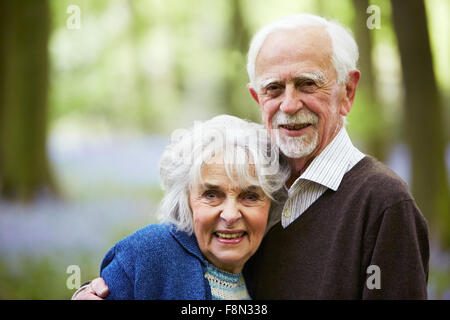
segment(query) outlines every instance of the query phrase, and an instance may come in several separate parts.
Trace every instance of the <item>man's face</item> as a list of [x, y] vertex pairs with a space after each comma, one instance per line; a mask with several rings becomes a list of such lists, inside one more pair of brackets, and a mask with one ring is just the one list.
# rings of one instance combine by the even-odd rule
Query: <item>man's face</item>
[[267, 37], [255, 61], [256, 87], [250, 88], [250, 92], [261, 108], [263, 121], [285, 155], [291, 158], [308, 158], [316, 156], [328, 145], [343, 125], [342, 116], [347, 114], [350, 109], [346, 98], [346, 85], [337, 85], [337, 75], [331, 60], [332, 54], [332, 43], [327, 33], [322, 27], [308, 27], [301, 30], [285, 30], [274, 32]]

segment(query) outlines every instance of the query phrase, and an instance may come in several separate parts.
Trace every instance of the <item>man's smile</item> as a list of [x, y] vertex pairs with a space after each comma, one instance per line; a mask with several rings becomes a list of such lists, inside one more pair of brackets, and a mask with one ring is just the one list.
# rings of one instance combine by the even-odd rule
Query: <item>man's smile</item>
[[285, 135], [294, 137], [297, 136], [304, 134], [307, 129], [313, 126], [313, 124], [311, 123], [300, 123], [298, 124], [282, 124], [278, 126], [278, 129], [282, 131]]

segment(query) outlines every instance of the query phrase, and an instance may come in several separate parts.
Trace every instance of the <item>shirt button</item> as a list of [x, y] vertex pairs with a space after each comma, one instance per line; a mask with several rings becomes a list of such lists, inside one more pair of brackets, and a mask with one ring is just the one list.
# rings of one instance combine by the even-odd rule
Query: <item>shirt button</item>
[[287, 218], [289, 218], [291, 215], [291, 211], [289, 209], [285, 209], [283, 213], [283, 215]]

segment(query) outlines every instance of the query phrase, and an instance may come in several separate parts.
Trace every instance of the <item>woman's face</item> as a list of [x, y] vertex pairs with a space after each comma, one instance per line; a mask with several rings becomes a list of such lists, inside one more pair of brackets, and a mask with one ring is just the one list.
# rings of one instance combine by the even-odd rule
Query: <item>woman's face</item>
[[233, 183], [228, 177], [223, 164], [204, 164], [201, 172], [203, 180], [203, 184], [194, 185], [189, 194], [189, 203], [193, 213], [194, 231], [201, 251], [206, 259], [219, 268], [234, 273], [240, 273], [246, 261], [255, 253], [261, 242], [265, 231], [271, 202], [269, 197], [258, 187], [249, 185], [244, 188]]

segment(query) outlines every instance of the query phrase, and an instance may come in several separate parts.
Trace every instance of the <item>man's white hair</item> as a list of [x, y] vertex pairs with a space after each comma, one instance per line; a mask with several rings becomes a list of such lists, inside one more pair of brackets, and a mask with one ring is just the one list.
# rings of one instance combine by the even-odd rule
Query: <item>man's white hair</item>
[[248, 53], [247, 69], [251, 85], [254, 89], [258, 89], [256, 85], [255, 62], [259, 52], [267, 36], [272, 33], [281, 30], [290, 30], [313, 26], [324, 27], [331, 39], [333, 53], [332, 58], [332, 62], [337, 74], [338, 83], [343, 84], [347, 81], [349, 72], [355, 69], [359, 55], [357, 45], [352, 35], [347, 29], [337, 22], [333, 21], [329, 21], [322, 17], [310, 14], [298, 14], [285, 17], [275, 21], [263, 27], [256, 33], [252, 39]]
[[252, 185], [260, 187], [272, 200], [269, 216], [269, 222], [276, 218], [274, 215], [281, 210], [279, 207], [284, 199], [284, 184], [291, 173], [286, 159], [279, 156], [278, 148], [272, 143], [266, 129], [261, 125], [227, 115], [221, 115], [204, 122], [196, 122], [192, 128], [176, 130], [172, 135], [172, 142], [165, 150], [160, 161], [160, 172], [161, 184], [165, 192], [158, 211], [159, 221], [174, 223], [178, 230], [193, 233], [193, 222], [191, 209], [189, 205], [189, 192], [195, 183], [203, 183], [201, 172], [204, 165], [217, 163], [225, 166], [227, 174], [231, 181], [241, 186]]

